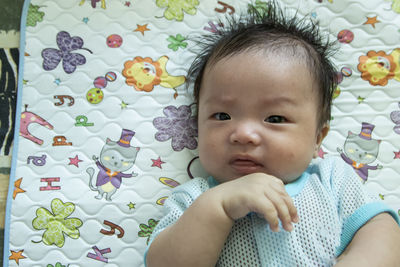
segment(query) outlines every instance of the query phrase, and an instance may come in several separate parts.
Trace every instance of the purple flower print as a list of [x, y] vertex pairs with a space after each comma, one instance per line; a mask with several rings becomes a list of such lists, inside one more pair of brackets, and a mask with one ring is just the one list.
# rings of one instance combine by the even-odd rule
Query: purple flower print
[[167, 117], [158, 117], [153, 120], [153, 124], [158, 131], [155, 135], [155, 139], [161, 142], [164, 142], [172, 138], [171, 145], [174, 151], [182, 151], [185, 147], [192, 150], [197, 148], [197, 141], [195, 137], [197, 137], [197, 125], [195, 116], [192, 116], [191, 106], [183, 105], [179, 107], [171, 106], [164, 108], [163, 112]]
[[[393, 129], [396, 133], [400, 135], [400, 111], [394, 111], [392, 112], [391, 112], [390, 116], [392, 121], [396, 124]], [[400, 108], [400, 101], [398, 104]]]
[[82, 65], [86, 63], [86, 58], [82, 55], [78, 53], [71, 53], [71, 51], [82, 49], [86, 50], [92, 53], [91, 51], [83, 47], [84, 42], [83, 42], [82, 38], [75, 36], [71, 37], [69, 33], [64, 31], [62, 31], [57, 34], [56, 40], [57, 44], [60, 49], [47, 48], [42, 51], [43, 62], [43, 66], [44, 70], [49, 71], [55, 69], [61, 61], [64, 71], [69, 74], [73, 73], [78, 65]]

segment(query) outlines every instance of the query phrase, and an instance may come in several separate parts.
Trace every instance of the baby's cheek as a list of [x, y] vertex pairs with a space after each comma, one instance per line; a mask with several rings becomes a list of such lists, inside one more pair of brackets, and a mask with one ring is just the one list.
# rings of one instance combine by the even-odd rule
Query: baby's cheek
[[200, 149], [199, 151], [199, 159], [202, 167], [209, 175], [214, 176], [214, 177], [218, 175], [218, 169], [219, 169], [223, 166], [219, 166], [222, 165], [215, 159], [213, 155], [210, 155], [210, 153], [201, 153]]
[[272, 167], [277, 177], [281, 179], [286, 183], [292, 182], [298, 178], [306, 170], [310, 163], [312, 159], [314, 154], [314, 150], [305, 148], [301, 149], [301, 146], [298, 145], [296, 149], [289, 149], [282, 155], [276, 157], [272, 165], [268, 165]]
[[210, 162], [208, 153], [204, 153], [200, 148], [199, 150], [199, 159], [202, 167], [207, 171], [210, 171], [207, 169], [209, 169], [211, 164]]

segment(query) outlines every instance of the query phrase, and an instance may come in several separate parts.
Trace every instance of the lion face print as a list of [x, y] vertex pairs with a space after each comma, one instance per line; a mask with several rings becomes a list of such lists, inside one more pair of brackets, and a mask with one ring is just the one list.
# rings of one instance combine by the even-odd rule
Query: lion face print
[[126, 84], [134, 87], [137, 91], [141, 91], [150, 92], [154, 89], [154, 86], [159, 85], [163, 87], [170, 88], [174, 89], [184, 83], [186, 78], [183, 76], [173, 76], [168, 73], [166, 69], [166, 65], [169, 59], [167, 56], [160, 57], [157, 61], [153, 61], [150, 57], [143, 58], [139, 56], [132, 59], [134, 60], [129, 60], [124, 63], [124, 68], [122, 73], [126, 80]]
[[385, 86], [391, 78], [400, 81], [400, 68], [398, 61], [400, 53], [400, 49], [396, 48], [398, 49], [393, 50], [391, 54], [387, 54], [383, 51], [370, 51], [365, 55], [359, 57], [359, 63], [357, 67], [361, 74], [362, 79], [368, 81], [371, 85], [378, 86]]

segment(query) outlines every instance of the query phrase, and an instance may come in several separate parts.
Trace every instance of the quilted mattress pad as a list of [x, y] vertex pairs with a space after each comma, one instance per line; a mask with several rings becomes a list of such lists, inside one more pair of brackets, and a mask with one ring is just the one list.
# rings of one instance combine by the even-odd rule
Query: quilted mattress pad
[[[195, 176], [204, 175], [197, 156], [197, 129], [191, 95], [185, 88], [187, 70], [195, 55], [196, 47], [192, 37], [202, 34], [215, 32], [221, 25], [218, 18], [243, 13], [251, 4], [257, 8], [265, 5], [265, 1], [213, 0], [26, 0], [22, 16], [17, 121], [10, 185], [7, 204], [4, 261], [5, 266], [143, 266], [143, 254], [150, 235], [161, 216], [162, 206], [171, 189]], [[340, 82], [335, 95], [330, 132], [319, 153], [320, 157], [339, 156], [353, 167], [370, 192], [379, 196], [396, 211], [400, 212], [400, 88], [400, 14], [399, 1], [364, 0], [327, 0], [311, 1], [281, 0], [282, 4], [319, 22], [332, 39], [338, 39], [339, 52], [334, 57]]]

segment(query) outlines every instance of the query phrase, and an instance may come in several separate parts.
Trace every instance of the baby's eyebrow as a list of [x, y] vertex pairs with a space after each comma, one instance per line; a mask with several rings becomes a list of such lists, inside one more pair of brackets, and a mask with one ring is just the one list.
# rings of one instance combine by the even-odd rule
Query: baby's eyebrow
[[236, 100], [237, 102], [238, 97], [229, 96], [222, 94], [217, 98], [216, 99], [220, 102], [230, 104], [235, 102]]
[[217, 104], [232, 105], [239, 99], [236, 97], [228, 96], [223, 94], [219, 94], [217, 95], [213, 95], [212, 97], [208, 97], [204, 99], [204, 103], [209, 104]]
[[269, 105], [281, 105], [282, 103], [285, 104], [294, 105], [298, 105], [298, 103], [294, 97], [282, 95], [283, 96], [274, 96], [264, 97], [263, 100], [264, 104]]

